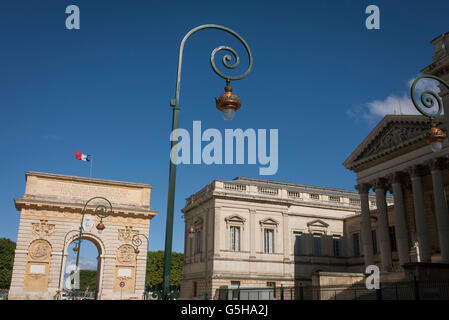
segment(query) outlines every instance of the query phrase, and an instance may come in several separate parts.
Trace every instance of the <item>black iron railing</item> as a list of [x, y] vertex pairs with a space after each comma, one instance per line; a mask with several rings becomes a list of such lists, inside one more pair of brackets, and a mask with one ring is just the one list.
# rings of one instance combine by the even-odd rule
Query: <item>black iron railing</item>
[[280, 287], [246, 288], [242, 287], [238, 288], [230, 288], [224, 287], [217, 289], [215, 297], [220, 300], [449, 300], [449, 279], [442, 281], [413, 281], [385, 282], [381, 284], [379, 289], [367, 289], [364, 283], [359, 283], [350, 285], [330, 286], [310, 286]]

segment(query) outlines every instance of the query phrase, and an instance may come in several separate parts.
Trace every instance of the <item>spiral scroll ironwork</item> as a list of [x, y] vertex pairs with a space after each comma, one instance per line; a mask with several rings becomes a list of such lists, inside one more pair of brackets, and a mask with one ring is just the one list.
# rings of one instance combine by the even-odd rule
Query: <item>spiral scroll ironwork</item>
[[137, 234], [133, 236], [132, 240], [132, 244], [138, 248], [139, 247], [142, 245], [142, 241], [139, 236], [141, 235], [139, 234]]
[[[216, 74], [228, 82], [234, 80], [240, 80], [246, 77], [252, 69], [253, 61], [251, 50], [245, 40], [237, 33], [231, 29], [220, 25], [210, 24], [206, 24], [194, 28], [187, 33], [181, 42], [179, 51], [177, 79], [175, 97], [171, 102], [171, 105], [179, 107], [180, 84], [182, 65], [183, 51], [186, 40], [193, 34], [200, 30], [207, 29], [215, 29], [224, 31], [232, 35], [240, 41], [244, 47], [248, 55], [249, 63], [247, 70], [243, 74], [234, 76], [222, 73], [217, 67], [215, 63], [215, 57], [218, 52], [225, 51], [231, 53], [224, 55], [222, 62], [223, 66], [228, 69], [235, 69], [240, 63], [240, 57], [234, 49], [228, 46], [219, 46], [212, 51], [210, 59], [211, 67]], [[235, 60], [233, 64], [229, 62]]]
[[83, 210], [83, 216], [85, 212], [88, 205], [91, 201], [100, 199], [106, 201], [108, 205], [102, 204], [97, 204], [97, 205], [94, 210], [95, 215], [97, 216], [101, 219], [105, 218], [108, 216], [112, 213], [112, 206], [111, 202], [107, 199], [103, 197], [96, 197], [89, 199], [85, 204]]
[[[438, 94], [434, 91], [428, 90], [423, 91], [420, 95], [420, 101], [423, 107], [419, 104], [415, 96], [415, 91], [417, 83], [422, 79], [432, 79], [437, 81], [444, 86], [449, 90], [449, 84], [440, 78], [432, 75], [424, 75], [417, 78], [413, 83], [411, 87], [411, 98], [414, 105], [417, 110], [423, 115], [427, 117], [431, 120], [442, 113], [443, 109], [443, 104]], [[437, 101], [438, 109], [436, 113], [432, 113], [426, 112], [424, 108], [431, 109], [435, 107], [435, 101]]]

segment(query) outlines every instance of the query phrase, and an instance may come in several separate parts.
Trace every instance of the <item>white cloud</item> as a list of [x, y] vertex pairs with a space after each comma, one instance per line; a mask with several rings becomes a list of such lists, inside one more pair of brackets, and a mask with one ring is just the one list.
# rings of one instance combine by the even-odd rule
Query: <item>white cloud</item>
[[[376, 123], [388, 114], [420, 114], [414, 106], [410, 94], [410, 89], [415, 77], [407, 81], [408, 91], [400, 94], [391, 94], [384, 99], [375, 100], [362, 105], [355, 106], [347, 110], [347, 115], [352, 118], [360, 119], [361, 118], [373, 124]], [[437, 86], [437, 81], [429, 79], [421, 79], [416, 86], [416, 96], [419, 102], [419, 94], [425, 90], [430, 90], [439, 93], [439, 89]], [[430, 110], [436, 112], [436, 106], [434, 109]]]

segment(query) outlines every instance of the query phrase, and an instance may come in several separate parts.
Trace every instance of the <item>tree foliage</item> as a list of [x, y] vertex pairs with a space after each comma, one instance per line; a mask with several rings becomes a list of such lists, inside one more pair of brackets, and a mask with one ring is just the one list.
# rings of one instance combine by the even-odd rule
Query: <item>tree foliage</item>
[[14, 253], [16, 246], [15, 242], [11, 241], [10, 239], [4, 238], [0, 238], [0, 289], [9, 289], [11, 280], [13, 266], [14, 258]]
[[88, 286], [89, 288], [89, 292], [95, 292], [96, 290], [97, 274], [97, 270], [80, 270], [80, 290], [84, 291]]
[[[164, 259], [164, 251], [149, 251], [147, 259], [148, 259], [147, 270], [147, 287], [152, 290], [161, 290], [163, 283]], [[170, 283], [172, 287], [178, 288], [180, 287], [182, 274], [182, 268], [184, 259], [184, 255], [181, 253], [172, 252], [172, 260], [170, 276]]]

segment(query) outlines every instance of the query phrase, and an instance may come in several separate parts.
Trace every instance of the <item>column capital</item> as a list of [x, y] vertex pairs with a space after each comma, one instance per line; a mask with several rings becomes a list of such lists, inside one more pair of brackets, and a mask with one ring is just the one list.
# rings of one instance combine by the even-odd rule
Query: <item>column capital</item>
[[387, 179], [383, 178], [379, 178], [374, 181], [373, 180], [372, 186], [373, 184], [373, 188], [376, 192], [376, 189], [387, 189]]
[[414, 165], [416, 166], [409, 167], [407, 170], [409, 174], [412, 178], [418, 177], [422, 177], [424, 175], [423, 168], [421, 165]]
[[392, 184], [403, 184], [403, 174], [399, 172], [397, 172], [390, 174], [388, 177], [389, 182]]
[[363, 183], [361, 184], [355, 185], [355, 189], [358, 190], [359, 194], [367, 194], [369, 191], [371, 187], [371, 185], [367, 183]]
[[431, 171], [440, 171], [444, 169], [446, 165], [446, 163], [447, 159], [439, 157], [441, 158], [435, 158], [430, 160], [425, 163], [430, 167]]

